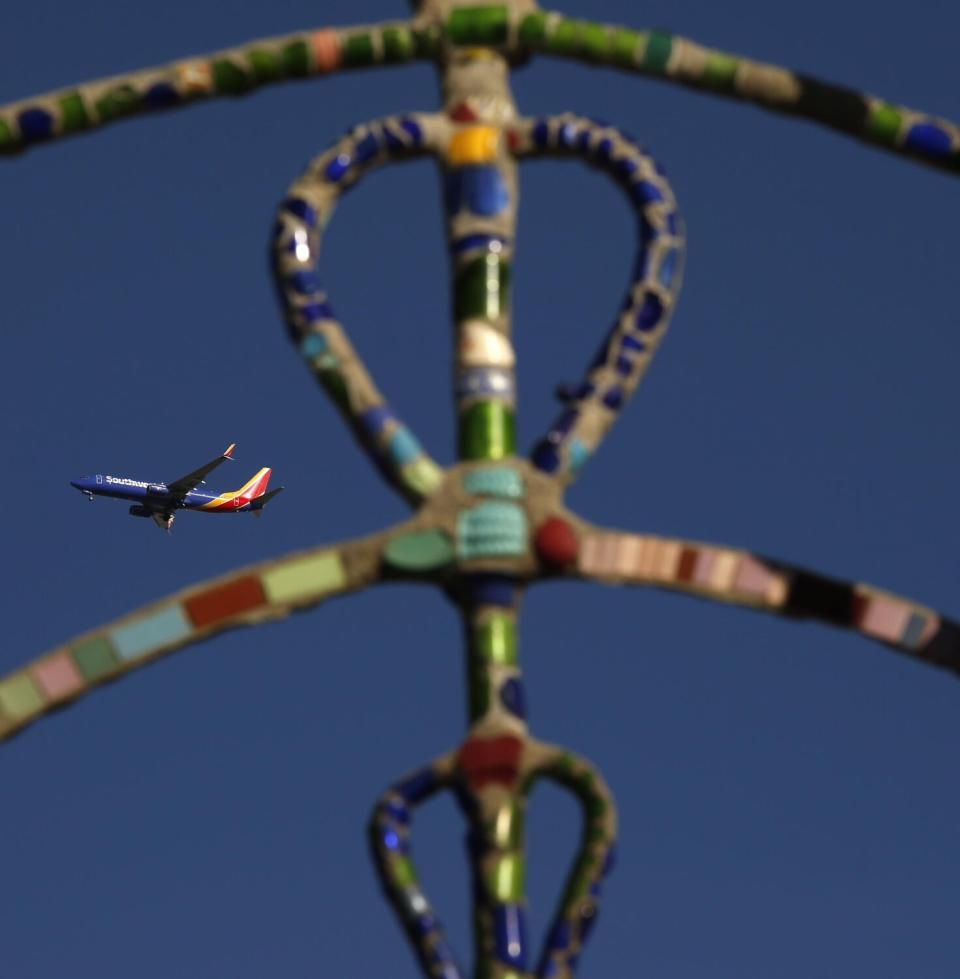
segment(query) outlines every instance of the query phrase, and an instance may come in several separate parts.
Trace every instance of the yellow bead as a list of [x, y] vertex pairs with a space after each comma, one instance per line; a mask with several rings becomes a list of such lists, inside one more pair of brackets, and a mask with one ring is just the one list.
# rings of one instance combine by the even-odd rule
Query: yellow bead
[[487, 126], [471, 126], [461, 129], [453, 135], [447, 150], [448, 162], [455, 166], [489, 163], [496, 159], [498, 143], [498, 129]]

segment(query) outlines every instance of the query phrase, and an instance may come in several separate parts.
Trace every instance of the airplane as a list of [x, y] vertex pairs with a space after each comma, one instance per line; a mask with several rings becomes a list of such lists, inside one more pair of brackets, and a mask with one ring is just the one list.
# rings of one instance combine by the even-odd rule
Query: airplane
[[271, 468], [263, 468], [237, 490], [218, 494], [197, 487], [205, 485], [205, 477], [226, 460], [232, 460], [235, 444], [231, 444], [220, 456], [196, 470], [170, 483], [153, 483], [104, 474], [82, 477], [69, 483], [81, 492], [92, 502], [94, 496], [112, 497], [135, 502], [129, 509], [130, 515], [143, 518], [152, 517], [157, 526], [169, 532], [172, 527], [176, 510], [185, 509], [217, 513], [251, 512], [258, 517], [267, 503], [283, 490], [282, 486], [267, 493], [267, 486], [272, 472]]

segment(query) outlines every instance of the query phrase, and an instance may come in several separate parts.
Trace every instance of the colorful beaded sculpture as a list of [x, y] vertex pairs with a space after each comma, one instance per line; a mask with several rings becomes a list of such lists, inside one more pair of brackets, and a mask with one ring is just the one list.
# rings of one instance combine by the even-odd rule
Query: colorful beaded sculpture
[[[464, 975], [418, 882], [409, 849], [411, 810], [441, 789], [453, 790], [467, 820], [474, 881], [475, 976], [496, 979], [572, 976], [595, 919], [603, 879], [613, 865], [616, 818], [611, 794], [589, 761], [529, 736], [516, 645], [516, 619], [522, 590], [537, 580], [564, 578], [658, 587], [789, 616], [813, 618], [855, 630], [928, 663], [960, 671], [960, 628], [928, 608], [865, 585], [844, 583], [738, 550], [594, 527], [564, 508], [563, 491], [596, 448], [639, 383], [665, 332], [681, 286], [683, 231], [673, 194], [661, 168], [623, 130], [571, 114], [539, 119], [518, 117], [509, 87], [510, 65], [541, 52], [653, 75], [817, 121], [883, 148], [950, 170], [960, 169], [960, 130], [954, 125], [789, 71], [725, 54], [667, 34], [616, 28], [539, 11], [532, 0], [477, 7], [458, 0], [424, 0], [413, 21], [293, 35], [40, 97], [0, 109], [0, 151], [10, 153], [130, 115], [219, 95], [238, 95], [274, 81], [418, 59], [435, 60], [443, 77], [444, 111], [384, 118], [359, 126], [312, 162], [281, 203], [274, 235], [274, 270], [290, 337], [383, 475], [416, 508], [412, 519], [367, 538], [309, 550], [193, 587], [61, 646], [0, 682], [0, 739], [12, 736], [34, 720], [116, 677], [224, 629], [270, 621], [384, 580], [429, 581], [443, 588], [462, 613], [466, 633], [470, 727], [463, 743], [395, 783], [376, 804], [370, 824], [371, 849], [384, 886], [427, 976], [455, 979]], [[429, 153], [442, 164], [453, 280], [459, 462], [446, 470], [437, 465], [385, 401], [349, 341], [316, 275], [320, 236], [341, 193], [374, 166]], [[509, 287], [517, 201], [516, 160], [537, 155], [578, 156], [612, 176], [638, 214], [639, 244], [635, 272], [619, 315], [581, 384], [558, 392], [566, 407], [527, 461], [514, 455], [514, 351], [510, 339]], [[534, 957], [525, 933], [524, 812], [531, 786], [539, 777], [555, 780], [579, 798], [584, 811], [582, 842], [542, 950]]]

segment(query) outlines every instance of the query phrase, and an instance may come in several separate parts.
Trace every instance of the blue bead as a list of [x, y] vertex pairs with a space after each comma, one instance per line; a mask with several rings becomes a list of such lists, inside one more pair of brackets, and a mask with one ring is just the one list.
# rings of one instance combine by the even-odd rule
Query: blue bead
[[638, 352], [642, 352], [646, 349], [646, 345], [641, 341], [629, 335], [627, 335], [621, 338], [621, 344], [622, 348]]
[[404, 117], [400, 122], [401, 127], [410, 137], [412, 145], [416, 146], [420, 144], [422, 140], [422, 130], [419, 124], [409, 117]]
[[622, 158], [616, 161], [614, 168], [616, 174], [620, 177], [626, 179], [633, 175], [638, 168], [638, 164], [634, 160], [627, 158]]
[[399, 836], [394, 829], [387, 829], [382, 834], [382, 840], [385, 847], [390, 850], [401, 850], [401, 841]]
[[414, 922], [414, 929], [421, 935], [425, 935], [437, 928], [439, 924], [437, 919], [433, 915], [428, 913], [417, 917]]
[[646, 181], [641, 181], [633, 185], [631, 192], [633, 198], [638, 204], [643, 205], [664, 200], [664, 196], [657, 186]]
[[612, 152], [613, 146], [612, 140], [608, 138], [604, 138], [599, 142], [595, 148], [594, 153], [595, 158], [601, 162], [605, 162], [609, 160]]
[[583, 399], [589, 397], [595, 392], [596, 388], [594, 384], [588, 381], [581, 384], [577, 390], [577, 399]]
[[300, 198], [288, 198], [284, 201], [282, 206], [284, 210], [300, 219], [310, 228], [314, 228], [317, 223], [317, 214], [315, 209], [306, 201]]
[[577, 148], [585, 154], [588, 154], [590, 150], [590, 144], [593, 133], [590, 129], [585, 129], [579, 136], [577, 140]]
[[552, 950], [562, 950], [567, 948], [571, 942], [572, 932], [570, 924], [568, 920], [564, 918], [556, 922], [551, 930], [548, 939], [548, 948]]
[[575, 438], [570, 440], [568, 448], [569, 467], [571, 472], [575, 474], [580, 470], [589, 456], [589, 451], [584, 443]]
[[47, 139], [53, 134], [53, 115], [46, 110], [38, 108], [23, 110], [18, 116], [19, 125], [22, 138], [24, 142], [32, 142]]
[[311, 271], [294, 272], [288, 276], [287, 281], [288, 287], [294, 291], [302, 295], [307, 295], [316, 293], [321, 291], [321, 287], [319, 279], [315, 272]]
[[383, 135], [387, 148], [391, 152], [395, 152], [400, 151], [406, 148], [406, 144], [390, 128], [385, 126], [383, 130]]
[[363, 430], [370, 436], [375, 436], [379, 434], [389, 422], [396, 421], [396, 417], [390, 407], [384, 404], [367, 410], [359, 416], [359, 423]]
[[476, 248], [478, 249], [483, 248], [489, 250], [489, 246], [495, 242], [503, 246], [507, 240], [501, 237], [483, 234], [468, 235], [454, 242], [452, 246], [452, 250], [456, 255]]
[[366, 163], [376, 155], [379, 149], [378, 143], [375, 137], [372, 133], [367, 133], [357, 144], [354, 150], [354, 154], [355, 158], [358, 163]]
[[605, 393], [602, 400], [604, 405], [608, 408], [615, 411], [620, 410], [623, 404], [623, 391], [619, 386], [615, 386], [608, 389]]
[[394, 786], [393, 790], [409, 802], [413, 803], [419, 801], [427, 795], [436, 783], [436, 775], [432, 768], [427, 767], [415, 773], [410, 777]]
[[[566, 412], [555, 422], [552, 431], [562, 436], [569, 434], [579, 418], [579, 411], [573, 409]], [[562, 439], [553, 439], [554, 443]]]
[[534, 449], [531, 456], [531, 461], [536, 468], [547, 473], [554, 473], [559, 469], [560, 463], [560, 457], [556, 447], [548, 441], [544, 440], [539, 443]]
[[648, 291], [644, 296], [643, 302], [636, 315], [636, 325], [643, 332], [649, 331], [656, 327], [663, 314], [663, 305], [658, 296]]
[[522, 719], [527, 718], [525, 693], [522, 683], [516, 678], [509, 678], [502, 685], [499, 692], [501, 703], [509, 712]]
[[677, 249], [671, 249], [663, 256], [658, 274], [658, 278], [661, 284], [666, 288], [670, 287], [675, 272], [677, 261]]
[[558, 145], [564, 148], [574, 148], [576, 140], [579, 131], [575, 123], [567, 122], [560, 125], [557, 134], [557, 139]]
[[422, 454], [422, 449], [418, 441], [408, 428], [401, 426], [392, 434], [386, 450], [392, 462], [396, 465], [401, 466], [411, 462]]
[[951, 150], [951, 138], [949, 134], [939, 127], [930, 123], [917, 123], [912, 126], [906, 135], [905, 146], [910, 149], [925, 156], [940, 157], [948, 155]]
[[327, 348], [327, 342], [325, 338], [319, 334], [311, 333], [304, 338], [300, 345], [300, 349], [303, 356], [309, 360], [324, 353]]
[[537, 122], [533, 128], [532, 133], [533, 142], [540, 148], [546, 148], [549, 141], [549, 126], [546, 120], [542, 120]]
[[174, 86], [168, 83], [160, 82], [151, 86], [145, 93], [143, 99], [144, 105], [152, 109], [157, 109], [171, 106], [178, 103], [181, 98], [179, 93]]
[[615, 364], [615, 368], [618, 374], [624, 377], [628, 377], [631, 374], [633, 367], [631, 360], [623, 355], [617, 358]]
[[446, 205], [448, 214], [455, 215], [465, 208], [475, 215], [487, 217], [495, 216], [503, 211], [509, 203], [508, 191], [498, 170], [491, 166], [468, 166], [451, 171], [448, 175], [446, 185]]
[[493, 605], [506, 608], [512, 608], [513, 604], [516, 585], [514, 579], [508, 576], [491, 574], [469, 575], [467, 580], [469, 597], [472, 603], [476, 605]]
[[308, 322], [312, 323], [328, 319], [334, 319], [335, 317], [331, 307], [326, 303], [309, 303], [299, 307], [298, 311], [303, 318]]
[[382, 807], [385, 812], [394, 820], [402, 824], [409, 823], [410, 816], [409, 809], [402, 803], [392, 800], [388, 800]]
[[555, 396], [561, 403], [568, 403], [578, 399], [578, 386], [568, 383], [561, 383], [556, 386], [555, 391]]
[[494, 915], [496, 954], [498, 959], [522, 970], [526, 968], [526, 949], [525, 918], [523, 910], [519, 905], [511, 904], [495, 906]]
[[331, 182], [338, 182], [344, 175], [350, 167], [352, 163], [351, 157], [345, 153], [340, 153], [327, 164], [325, 171], [326, 179]]

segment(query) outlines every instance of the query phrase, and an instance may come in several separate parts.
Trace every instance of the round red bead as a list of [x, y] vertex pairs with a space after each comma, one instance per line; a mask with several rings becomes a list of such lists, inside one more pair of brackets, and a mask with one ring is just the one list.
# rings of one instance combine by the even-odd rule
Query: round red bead
[[561, 518], [552, 517], [543, 522], [535, 533], [534, 545], [538, 555], [544, 562], [557, 566], [565, 566], [574, 562], [577, 558], [579, 546], [577, 537], [571, 525]]

